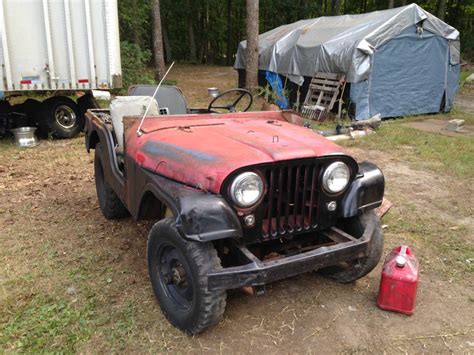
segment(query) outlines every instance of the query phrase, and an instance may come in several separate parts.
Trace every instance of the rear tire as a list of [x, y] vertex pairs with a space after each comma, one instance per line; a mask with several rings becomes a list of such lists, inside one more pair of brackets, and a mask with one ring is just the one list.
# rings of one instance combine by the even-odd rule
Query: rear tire
[[103, 214], [107, 219], [116, 219], [126, 217], [130, 214], [122, 202], [112, 188], [106, 181], [103, 166], [104, 152], [101, 143], [98, 143], [95, 148], [94, 166], [96, 189], [100, 207]]
[[384, 239], [379, 217], [378, 218], [374, 211], [369, 211], [357, 216], [343, 220], [338, 227], [353, 236], [357, 238], [361, 237], [368, 223], [375, 223], [375, 230], [369, 243], [369, 251], [367, 256], [350, 261], [341, 265], [332, 266], [319, 270], [322, 275], [341, 283], [350, 283], [355, 281], [366, 275], [376, 267], [383, 253], [383, 249]]
[[226, 304], [226, 291], [210, 291], [207, 287], [207, 274], [211, 271], [221, 269], [221, 263], [213, 244], [209, 242], [203, 243], [185, 240], [176, 229], [174, 220], [170, 218], [165, 218], [154, 225], [149, 235], [147, 252], [149, 273], [153, 289], [162, 311], [171, 324], [186, 333], [197, 334], [218, 323], [222, 318]]
[[74, 137], [82, 131], [84, 127], [84, 117], [80, 113], [77, 104], [72, 100], [63, 96], [56, 96], [44, 100], [41, 104], [41, 109], [38, 116], [38, 124], [42, 132], [48, 135], [52, 134], [53, 138], [64, 139]]

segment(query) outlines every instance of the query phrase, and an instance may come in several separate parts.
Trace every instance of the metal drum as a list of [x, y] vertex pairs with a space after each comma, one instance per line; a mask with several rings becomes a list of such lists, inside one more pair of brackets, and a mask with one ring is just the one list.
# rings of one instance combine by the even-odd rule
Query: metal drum
[[218, 88], [214, 87], [210, 87], [209, 89], [208, 87], [208, 92], [209, 96], [214, 97], [214, 98], [218, 96], [219, 96], [220, 93]]
[[34, 147], [38, 145], [39, 143], [35, 135], [36, 127], [18, 127], [20, 128], [11, 129], [11, 131], [14, 135], [15, 139], [15, 143], [17, 146], [24, 147]]

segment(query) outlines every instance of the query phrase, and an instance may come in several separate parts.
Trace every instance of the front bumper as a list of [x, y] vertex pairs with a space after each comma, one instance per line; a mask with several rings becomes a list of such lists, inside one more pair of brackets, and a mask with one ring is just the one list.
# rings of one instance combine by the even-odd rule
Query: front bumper
[[230, 267], [208, 274], [208, 290], [222, 290], [239, 288], [243, 286], [260, 286], [272, 282], [297, 275], [365, 256], [367, 254], [371, 239], [375, 231], [376, 225], [372, 223], [367, 225], [363, 235], [357, 239], [334, 227], [327, 231], [326, 235], [336, 243], [329, 246], [323, 246], [313, 250], [275, 260], [261, 261], [244, 246], [238, 246], [241, 252], [249, 261], [246, 265]]

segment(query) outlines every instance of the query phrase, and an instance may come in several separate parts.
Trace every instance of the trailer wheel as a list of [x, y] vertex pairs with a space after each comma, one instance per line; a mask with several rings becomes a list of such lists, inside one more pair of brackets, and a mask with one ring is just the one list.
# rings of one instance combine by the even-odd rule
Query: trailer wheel
[[223, 315], [226, 304], [226, 291], [212, 291], [207, 289], [207, 274], [211, 271], [221, 269], [220, 260], [212, 243], [204, 243], [185, 240], [178, 232], [173, 218], [165, 218], [154, 225], [149, 234], [147, 253], [149, 273], [154, 293], [165, 316], [175, 327], [187, 333], [196, 334], [219, 322]]
[[357, 216], [343, 220], [339, 226], [341, 229], [357, 238], [361, 237], [367, 224], [371, 223], [375, 224], [375, 230], [369, 244], [369, 252], [367, 256], [347, 262], [342, 265], [331, 266], [320, 270], [319, 271], [322, 275], [341, 283], [350, 283], [355, 281], [366, 275], [376, 267], [383, 253], [383, 249], [384, 239], [379, 217], [373, 211], [369, 211]]
[[103, 166], [104, 152], [101, 143], [97, 143], [95, 148], [94, 167], [96, 190], [100, 208], [104, 216], [108, 219], [116, 219], [126, 217], [130, 214], [122, 202], [112, 188], [107, 182], [105, 178]]
[[38, 124], [43, 133], [47, 134], [59, 139], [71, 138], [77, 135], [84, 128], [84, 117], [80, 113], [77, 104], [72, 100], [66, 97], [59, 96], [49, 98], [42, 102], [39, 117]]

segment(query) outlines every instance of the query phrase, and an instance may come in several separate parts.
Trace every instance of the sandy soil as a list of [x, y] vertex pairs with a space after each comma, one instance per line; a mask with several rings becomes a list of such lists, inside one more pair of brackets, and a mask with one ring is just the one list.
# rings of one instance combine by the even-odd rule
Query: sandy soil
[[[375, 303], [381, 270], [381, 264], [366, 277], [353, 284], [343, 285], [328, 281], [314, 272], [269, 285], [266, 297], [253, 298], [236, 291], [229, 294], [225, 319], [216, 327], [197, 337], [188, 337], [170, 326], [162, 315], [149, 286], [145, 257], [147, 233], [152, 223], [136, 223], [130, 219], [109, 221], [102, 217], [98, 208], [93, 177], [93, 156], [85, 153], [82, 137], [67, 141], [44, 141], [39, 147], [29, 150], [18, 150], [4, 141], [0, 147], [0, 231], [1, 239], [0, 308], [3, 322], [9, 322], [19, 310], [49, 295], [70, 299], [65, 290], [74, 286], [74, 302], [79, 306], [93, 300], [95, 308], [89, 322], [94, 331], [74, 346], [76, 351], [91, 352], [116, 350], [127, 351], [162, 351], [294, 353], [374, 352], [379, 353], [474, 353], [474, 281], [471, 273], [464, 272], [462, 251], [452, 249], [459, 237], [469, 245], [474, 245], [473, 203], [474, 181], [461, 181], [403, 161], [403, 155], [350, 149], [359, 158], [373, 161], [383, 169], [387, 182], [387, 196], [395, 205], [384, 220], [387, 253], [393, 247], [402, 243], [411, 245], [421, 262], [421, 274], [416, 313], [410, 317], [378, 310]], [[195, 105], [207, 102], [207, 94], [202, 88], [222, 83], [221, 88], [232, 87], [237, 79], [231, 69], [185, 67], [172, 76]], [[440, 234], [435, 239], [419, 237], [418, 225], [435, 221]], [[434, 245], [445, 244], [445, 249]]]

